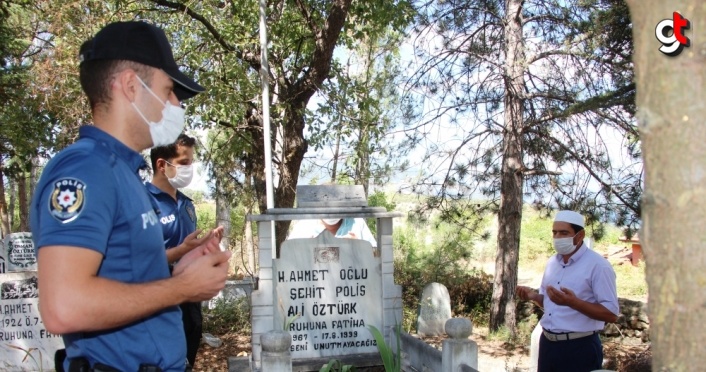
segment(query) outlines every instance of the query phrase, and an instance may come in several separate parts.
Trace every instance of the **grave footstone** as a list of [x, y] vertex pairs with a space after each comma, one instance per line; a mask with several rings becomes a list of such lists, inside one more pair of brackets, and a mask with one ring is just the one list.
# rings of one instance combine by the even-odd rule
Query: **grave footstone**
[[445, 334], [445, 324], [447, 320], [451, 318], [451, 313], [450, 298], [448, 290], [443, 284], [437, 283], [429, 283], [423, 290], [419, 304], [419, 310], [417, 322], [417, 333], [422, 336], [440, 336]]

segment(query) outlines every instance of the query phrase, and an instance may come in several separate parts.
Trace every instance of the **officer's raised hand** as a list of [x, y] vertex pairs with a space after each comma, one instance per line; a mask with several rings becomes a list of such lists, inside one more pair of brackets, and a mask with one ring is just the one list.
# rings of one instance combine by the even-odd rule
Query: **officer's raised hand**
[[186, 296], [185, 301], [194, 302], [208, 300], [214, 297], [218, 292], [224, 288], [228, 272], [228, 261], [231, 256], [231, 251], [221, 251], [218, 247], [218, 238], [212, 237], [206, 244], [198, 247], [187, 254], [174, 266], [173, 276], [182, 281], [183, 295]]
[[198, 247], [206, 243], [209, 239], [213, 237], [214, 232], [212, 231], [205, 235], [201, 237], [198, 236], [202, 231], [201, 229], [197, 229], [185, 237], [183, 242], [177, 246], [166, 250], [168, 262], [171, 264], [181, 259], [184, 255]]

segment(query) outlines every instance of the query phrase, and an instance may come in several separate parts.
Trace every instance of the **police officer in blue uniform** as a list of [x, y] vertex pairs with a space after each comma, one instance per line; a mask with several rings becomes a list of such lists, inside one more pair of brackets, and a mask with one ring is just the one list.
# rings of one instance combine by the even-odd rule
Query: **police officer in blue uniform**
[[186, 352], [179, 304], [210, 299], [224, 287], [230, 253], [220, 251], [217, 237], [211, 238], [185, 255], [170, 273], [156, 209], [137, 172], [146, 165], [139, 152], [150, 147], [172, 143], [183, 130], [184, 120], [180, 102], [202, 91], [202, 87], [178, 70], [167, 37], [162, 30], [148, 23], [132, 21], [109, 24], [81, 46], [80, 82], [91, 106], [94, 125], [81, 127], [78, 141], [55, 156], [45, 167], [32, 199], [31, 226], [37, 250], [40, 312], [45, 326], [49, 332], [63, 335], [67, 356], [63, 366], [66, 370], [181, 371], [186, 370]]
[[[187, 253], [214, 235], [220, 237], [224, 228], [218, 227], [202, 238], [197, 237], [202, 230], [197, 230], [197, 220], [194, 205], [191, 199], [178, 189], [189, 186], [193, 177], [193, 166], [195, 139], [182, 133], [175, 142], [169, 145], [152, 148], [150, 155], [153, 174], [152, 181], [145, 184], [147, 188], [158, 207], [159, 211], [158, 217], [162, 227], [168, 262], [172, 264], [176, 262]], [[202, 334], [202, 315], [201, 302], [188, 302], [180, 305], [186, 340], [187, 350], [187, 359], [192, 368], [194, 365]]]

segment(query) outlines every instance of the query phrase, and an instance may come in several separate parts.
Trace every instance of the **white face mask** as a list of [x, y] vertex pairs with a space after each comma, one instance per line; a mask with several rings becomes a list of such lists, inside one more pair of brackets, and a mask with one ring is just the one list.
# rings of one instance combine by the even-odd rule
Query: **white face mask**
[[163, 102], [159, 98], [138, 76], [138, 80], [140, 81], [144, 88], [164, 106], [162, 113], [162, 119], [158, 122], [150, 122], [137, 107], [133, 101], [131, 103], [133, 107], [149, 127], [150, 133], [154, 147], [172, 144], [176, 140], [183, 130], [185, 123], [185, 110], [180, 107], [172, 105], [169, 101]]
[[327, 225], [336, 225], [342, 219], [338, 219], [334, 218], [335, 219], [322, 219], [323, 222]]
[[173, 187], [178, 189], [183, 188], [187, 186], [191, 183], [193, 176], [193, 165], [175, 165], [165, 161], [166, 163], [174, 167], [176, 171], [176, 173], [174, 177], [167, 176], [168, 181]]
[[562, 255], [566, 255], [571, 253], [576, 248], [573, 243], [573, 239], [576, 235], [574, 237], [560, 238], [553, 238], [553, 245], [556, 252]]

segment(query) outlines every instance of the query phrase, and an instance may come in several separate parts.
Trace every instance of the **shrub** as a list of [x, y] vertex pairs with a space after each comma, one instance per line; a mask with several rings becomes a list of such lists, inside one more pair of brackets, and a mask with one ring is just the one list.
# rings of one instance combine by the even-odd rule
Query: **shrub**
[[211, 309], [204, 308], [203, 313], [203, 326], [204, 332], [221, 335], [232, 332], [245, 333], [250, 333], [250, 308], [247, 297], [244, 296], [233, 299], [218, 298], [215, 303], [215, 307]]

